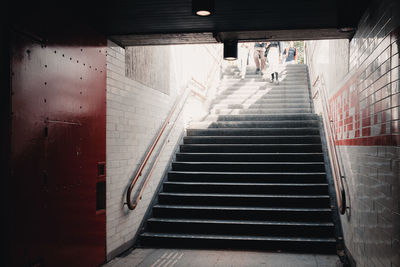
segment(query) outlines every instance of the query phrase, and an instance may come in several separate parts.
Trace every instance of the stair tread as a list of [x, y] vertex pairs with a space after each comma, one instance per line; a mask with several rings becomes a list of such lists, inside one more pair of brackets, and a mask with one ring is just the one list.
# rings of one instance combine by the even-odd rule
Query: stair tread
[[215, 138], [219, 139], [226, 138], [233, 138], [237, 139], [248, 138], [254, 139], [253, 138], [259, 139], [266, 138], [281, 138], [279, 137], [286, 138], [295, 138], [314, 137], [321, 137], [318, 135], [289, 135], [291, 136], [284, 135], [278, 136], [280, 135], [272, 135], [260, 136], [262, 135], [256, 136], [213, 136], [209, 135], [211, 136], [185, 136], [185, 138]]
[[202, 239], [211, 239], [234, 240], [250, 240], [271, 241], [275, 241], [298, 242], [329, 242], [336, 243], [335, 238], [316, 238], [294, 237], [276, 237], [258, 236], [228, 235], [216, 235], [194, 234], [181, 234], [173, 233], [175, 234], [165, 233], [161, 233], [145, 232], [141, 234], [141, 236], [150, 237], [179, 238]]
[[261, 211], [285, 211], [308, 212], [331, 212], [331, 209], [327, 208], [301, 208], [295, 207], [291, 208], [287, 207], [264, 207], [242, 206], [204, 206], [182, 205], [173, 205], [157, 204], [153, 207], [158, 208], [183, 209], [212, 210], [228, 210]]
[[307, 198], [329, 198], [329, 195], [283, 195], [261, 194], [236, 194], [204, 193], [189, 193], [161, 192], [160, 195], [171, 196], [182, 196], [203, 197], [236, 197], [257, 198]]
[[202, 129], [196, 128], [190, 128], [187, 130], [255, 130], [253, 129], [262, 130], [293, 130], [306, 129], [304, 130], [311, 129], [319, 129], [319, 127], [305, 127], [291, 128], [285, 127], [275, 128], [277, 127], [271, 128], [263, 128], [259, 127], [255, 128], [239, 128], [231, 127], [229, 128], [206, 128]]
[[[209, 121], [212, 123], [230, 123], [234, 122], [239, 124], [242, 123], [242, 124], [249, 123], [261, 123], [259, 122], [268, 123], [313, 123], [318, 122], [318, 119], [316, 118], [312, 119], [296, 120], [264, 120], [266, 121], [260, 120], [255, 120], [237, 121], [233, 121], [235, 120], [229, 121]], [[207, 122], [206, 120], [203, 122]]]
[[258, 164], [271, 165], [283, 165], [288, 164], [297, 165], [301, 165], [320, 164], [324, 164], [324, 162], [323, 161], [319, 162], [204, 162], [200, 161], [200, 162], [193, 161], [187, 162], [189, 161], [175, 161], [172, 163], [187, 164], [218, 164], [223, 164], [246, 165], [254, 165]]
[[203, 174], [220, 175], [222, 174], [227, 175], [231, 174], [240, 175], [278, 175], [282, 174], [287, 175], [326, 175], [326, 172], [219, 172], [199, 171], [176, 171], [172, 170], [168, 172], [170, 173], [185, 174]]
[[191, 223], [204, 223], [221, 224], [225, 224], [254, 225], [280, 225], [285, 226], [283, 225], [290, 226], [327, 226], [331, 227], [335, 225], [330, 222], [299, 222], [293, 221], [295, 222], [283, 221], [256, 221], [234, 220], [221, 220], [199, 219], [189, 219], [183, 218], [179, 219], [173, 218], [151, 218], [147, 221], [158, 222], [168, 222]]
[[251, 146], [257, 147], [264, 146], [321, 146], [321, 144], [310, 144], [306, 143], [292, 144], [291, 143], [287, 144], [255, 144], [249, 143], [251, 144], [182, 144], [185, 146], [196, 146], [200, 147], [217, 146], [238, 146], [236, 147]]
[[177, 152], [177, 154], [184, 155], [239, 155], [255, 155], [253, 154], [262, 155], [323, 155], [323, 153], [318, 152], [300, 153], [296, 152], [290, 153], [282, 153], [278, 152], [270, 153], [245, 153], [235, 152], [229, 153], [209, 152], [202, 152], [204, 153], [198, 152]]
[[[268, 124], [272, 125], [277, 124], [287, 126], [291, 125], [291, 127], [296, 126], [300, 126], [313, 125], [318, 123], [318, 122], [317, 118], [313, 120], [295, 120], [291, 121], [287, 120], [280, 121], [276, 120], [266, 120], [250, 121], [252, 120], [240, 121], [233, 120], [225, 121], [214, 121], [216, 122], [208, 121], [204, 121], [197, 124], [204, 124], [209, 123], [209, 127], [214, 127], [220, 125], [225, 125], [230, 127], [234, 127], [236, 125], [241, 125], [254, 124], [258, 127], [262, 125], [268, 125]], [[246, 127], [249, 128], [253, 128], [251, 127]]]
[[222, 182], [181, 182], [167, 181], [163, 183], [165, 184], [169, 184], [186, 185], [221, 185], [228, 186], [226, 185], [233, 186], [302, 186], [306, 187], [319, 186], [328, 186], [328, 184], [326, 183], [234, 183], [226, 182], [228, 183]]
[[279, 119], [287, 118], [291, 118], [291, 120], [295, 120], [292, 118], [301, 117], [305, 117], [306, 121], [307, 120], [311, 118], [314, 119], [318, 119], [318, 115], [313, 113], [308, 113], [306, 114], [298, 114], [288, 115], [284, 114], [278, 115], [280, 114], [272, 115], [274, 114], [256, 115], [253, 114], [245, 115], [240, 114], [236, 115], [220, 115], [216, 118], [221, 117], [233, 117], [237, 118], [244, 117], [251, 117], [256, 118], [258, 117], [271, 118], [275, 117]]
[[300, 115], [298, 116], [311, 115], [315, 113], [307, 112], [295, 112], [297, 113], [292, 113], [274, 114], [216, 114], [219, 116], [287, 116]]

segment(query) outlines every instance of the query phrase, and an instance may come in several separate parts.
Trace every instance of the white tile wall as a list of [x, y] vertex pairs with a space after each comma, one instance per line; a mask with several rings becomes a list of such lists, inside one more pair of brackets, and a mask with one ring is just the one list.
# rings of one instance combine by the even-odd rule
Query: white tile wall
[[[219, 69], [214, 67], [215, 56], [208, 52], [209, 48], [205, 48], [200, 45], [194, 46], [178, 46], [170, 48], [172, 70], [171, 75], [166, 78], [165, 83], [170, 83], [170, 92], [166, 94], [135, 81], [125, 76], [125, 50], [109, 40], [107, 51], [107, 136], [106, 142], [107, 200], [106, 208], [107, 216], [106, 224], [107, 238], [107, 259], [111, 259], [133, 245], [133, 239], [136, 234], [157, 187], [165, 171], [183, 132], [186, 124], [185, 118], [197, 117], [190, 115], [190, 111], [199, 113], [190, 103], [197, 102], [190, 97], [175, 125], [174, 129], [169, 137], [169, 142], [166, 146], [140, 202], [134, 211], [130, 211], [125, 204], [126, 191], [147, 150], [151, 146], [153, 139], [158, 132], [173, 104], [177, 95], [184, 91], [184, 86], [192, 76], [198, 80], [202, 81], [210, 78], [209, 73], [219, 78]], [[189, 55], [196, 51], [196, 62]], [[152, 71], [151, 64], [142, 67]], [[219, 47], [213, 47], [211, 51], [218, 52]], [[149, 162], [153, 161], [155, 157], [151, 157]], [[143, 182], [140, 178], [137, 185]], [[149, 54], [152, 50], [146, 49]], [[149, 170], [145, 169], [144, 174]]]
[[[130, 211], [124, 206], [126, 190], [138, 167], [142, 158], [162, 124], [175, 99], [176, 92], [167, 95], [125, 77], [125, 50], [109, 41], [107, 58], [107, 138], [106, 142], [107, 160], [107, 224], [106, 228], [107, 234], [107, 254], [110, 256], [121, 251], [117, 249], [130, 242], [135, 235], [149, 203], [162, 176], [176, 144], [183, 129], [183, 119], [178, 120], [174, 131], [170, 137], [170, 141], [165, 149], [140, 202], [134, 211]], [[139, 180], [138, 185], [143, 181]]]

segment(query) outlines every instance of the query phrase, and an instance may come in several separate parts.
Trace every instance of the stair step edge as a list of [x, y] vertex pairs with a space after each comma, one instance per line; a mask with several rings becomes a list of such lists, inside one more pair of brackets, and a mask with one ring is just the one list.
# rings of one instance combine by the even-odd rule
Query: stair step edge
[[204, 206], [182, 205], [169, 205], [157, 204], [153, 206], [156, 208], [179, 209], [190, 209], [203, 210], [201, 209], [210, 210], [228, 210], [261, 211], [287, 211], [292, 212], [290, 211], [299, 212], [331, 212], [331, 209], [327, 208], [305, 208], [291, 207], [293, 208], [285, 207], [259, 207], [237, 206]]
[[247, 225], [245, 224], [258, 225], [271, 225], [294, 226], [318, 226], [333, 227], [334, 225], [333, 223], [329, 222], [299, 222], [293, 221], [295, 222], [281, 221], [250, 221], [240, 220], [242, 221], [236, 220], [220, 220], [198, 219], [182, 219], [160, 218], [151, 218], [147, 221], [156, 222], [166, 222], [189, 223], [199, 223], [222, 224], [242, 224]]
[[309, 198], [313, 199], [324, 198], [324, 199], [329, 198], [329, 195], [280, 195], [258, 194], [221, 194], [199, 193], [178, 193], [162, 192], [158, 194], [160, 195], [169, 196], [180, 196], [201, 197], [236, 197], [257, 198], [277, 198], [298, 199], [305, 199]]
[[176, 185], [209, 185], [238, 186], [289, 186], [287, 187], [294, 186], [302, 186], [306, 187], [319, 186], [328, 186], [328, 184], [326, 183], [274, 183], [233, 183], [227, 182], [229, 183], [215, 182], [179, 182], [167, 181], [163, 183], [165, 184]]
[[256, 240], [263, 241], [276, 241], [297, 242], [319, 242], [336, 243], [336, 239], [332, 238], [316, 238], [294, 237], [277, 237], [243, 236], [219, 235], [213, 235], [191, 234], [174, 234], [156, 233], [146, 232], [141, 234], [142, 237], [147, 237], [170, 238], [176, 238], [199, 239], [209, 239], [232, 240], [249, 240], [249, 241], [253, 240], [258, 241]]

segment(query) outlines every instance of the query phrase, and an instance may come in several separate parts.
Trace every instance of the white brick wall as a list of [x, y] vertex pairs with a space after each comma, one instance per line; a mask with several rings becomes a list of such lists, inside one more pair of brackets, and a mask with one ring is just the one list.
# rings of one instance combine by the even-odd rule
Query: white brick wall
[[350, 208], [346, 214], [341, 217], [345, 241], [347, 247], [356, 261], [358, 266], [398, 266], [399, 261], [400, 243], [399, 238], [400, 228], [399, 199], [400, 191], [399, 167], [400, 161], [400, 147], [388, 146], [338, 146], [344, 164], [345, 180], [345, 186]]
[[[182, 121], [177, 123], [177, 132], [172, 136], [171, 140], [158, 164], [157, 170], [153, 173], [151, 181], [147, 187], [142, 199], [134, 211], [130, 211], [124, 206], [126, 190], [138, 167], [142, 158], [163, 122], [171, 106], [177, 92], [171, 92], [171, 96], [164, 94], [125, 77], [125, 57], [123, 49], [109, 42], [108, 48], [107, 73], [107, 174], [107, 255], [131, 240], [134, 236], [165, 168], [170, 157], [173, 146], [176, 142], [182, 127]], [[139, 180], [138, 185], [143, 181]]]
[[[107, 256], [108, 260], [132, 246], [133, 238], [137, 232], [144, 215], [158, 185], [163, 176], [165, 170], [184, 129], [184, 119], [188, 112], [184, 111], [178, 119], [169, 139], [170, 141], [164, 150], [140, 202], [134, 211], [130, 211], [124, 204], [126, 196], [126, 191], [141, 161], [165, 119], [175, 100], [177, 95], [183, 92], [184, 85], [188, 83], [188, 78], [194, 76], [208, 78], [203, 72], [209, 73], [213, 59], [210, 53], [196, 56], [203, 56], [207, 67], [199, 72], [194, 66], [191, 70], [191, 59], [183, 54], [193, 52], [193, 48], [183, 47], [174, 47], [170, 49], [173, 60], [171, 68], [176, 70], [165, 82], [170, 84], [170, 90], [169, 95], [148, 87], [125, 76], [125, 50], [109, 41], [107, 52], [107, 120], [106, 161], [107, 175], [107, 223], [106, 227], [107, 235]], [[144, 182], [139, 178], [138, 185]], [[148, 169], [144, 169], [143, 175], [147, 173]], [[149, 162], [153, 161], [155, 157], [151, 157]], [[144, 66], [148, 68], [151, 72], [151, 66]], [[186, 105], [185, 110], [191, 109]], [[198, 50], [203, 48], [196, 46]], [[134, 197], [136, 192], [132, 192]]]

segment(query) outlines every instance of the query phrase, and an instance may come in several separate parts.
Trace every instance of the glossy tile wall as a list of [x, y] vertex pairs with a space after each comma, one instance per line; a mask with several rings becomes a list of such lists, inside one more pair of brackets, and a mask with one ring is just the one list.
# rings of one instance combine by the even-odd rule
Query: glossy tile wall
[[400, 29], [395, 17], [399, 15], [396, 13], [395, 3], [385, 1], [369, 10], [361, 20], [358, 30], [350, 43], [350, 58], [349, 62], [350, 74], [343, 85], [330, 99], [330, 106], [335, 125], [337, 137], [340, 145], [400, 145], [399, 118], [400, 93], [399, 80], [399, 55], [398, 50]]
[[[161, 75], [163, 85], [170, 89], [167, 94], [162, 90], [148, 86], [156, 86], [158, 82], [147, 84], [149, 76], [142, 69], [135, 80], [128, 76], [129, 72], [125, 70], [133, 65], [125, 63], [127, 59], [126, 51], [134, 48], [123, 49], [111, 41], [107, 42], [107, 76], [106, 149], [107, 196], [106, 203], [107, 210], [106, 229], [106, 235], [107, 243], [106, 247], [107, 259], [109, 260], [133, 246], [135, 237], [158, 185], [161, 180], [184, 130], [187, 115], [193, 112], [189, 106], [192, 100], [190, 96], [180, 116], [177, 116], [183, 101], [181, 101], [172, 117], [169, 125], [174, 125], [173, 130], [171, 126], [167, 126], [165, 132], [150, 159], [149, 163], [154, 161], [168, 135], [171, 130], [167, 143], [160, 156], [159, 160], [139, 203], [135, 210], [130, 211], [125, 204], [126, 190], [158, 133], [173, 105], [177, 96], [183, 93], [188, 84], [189, 79], [193, 78], [200, 82], [213, 81], [218, 82], [219, 74], [215, 61], [220, 58], [210, 52], [216, 53], [220, 51], [221, 46], [214, 46], [204, 47], [204, 45], [180, 46], [164, 46], [168, 51], [166, 59], [171, 59], [170, 66], [166, 71], [167, 75]], [[141, 56], [151, 58], [145, 65], [140, 58], [137, 63], [138, 67], [145, 70], [152, 75], [156, 75], [161, 71], [151, 59], [154, 52], [160, 58], [160, 48], [149, 46], [142, 50], [147, 52]], [[147, 164], [132, 193], [132, 199], [134, 199], [149, 171], [150, 164]], [[187, 55], [197, 50], [196, 64], [192, 64], [192, 59]], [[171, 74], [168, 70], [174, 70]]]
[[342, 80], [335, 83], [327, 82], [326, 86], [329, 94], [331, 117], [335, 126], [337, 144], [345, 176], [345, 186], [349, 208], [341, 219], [346, 247], [358, 266], [400, 266], [400, 173], [399, 169], [400, 155], [400, 131], [399, 122], [400, 116], [399, 55], [400, 33], [400, 13], [398, 1], [372, 1], [371, 5], [360, 21], [357, 31], [347, 47], [335, 45], [335, 41], [328, 41], [329, 45], [322, 43], [327, 41], [308, 42], [308, 51], [322, 51], [309, 59], [310, 73], [310, 80], [314, 81], [319, 76], [328, 81], [335, 80], [339, 68], [343, 69], [344, 65], [335, 65], [334, 61], [325, 62], [327, 67], [321, 68], [320, 58], [326, 51], [320, 47], [328, 47], [329, 53], [340, 57], [348, 51], [348, 73], [343, 75]]

